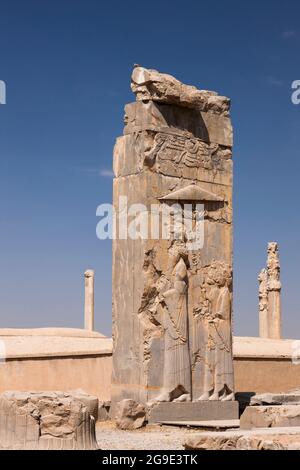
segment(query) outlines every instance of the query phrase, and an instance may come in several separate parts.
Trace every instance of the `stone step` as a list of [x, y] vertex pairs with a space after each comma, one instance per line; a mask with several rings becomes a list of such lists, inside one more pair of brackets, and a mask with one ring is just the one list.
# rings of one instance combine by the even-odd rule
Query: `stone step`
[[221, 420], [199, 421], [162, 421], [158, 424], [176, 426], [199, 427], [202, 428], [225, 429], [238, 428], [240, 427], [240, 423], [239, 419], [233, 419], [231, 420]]
[[151, 423], [174, 422], [193, 422], [229, 420], [237, 420], [239, 417], [238, 401], [197, 401], [195, 402], [164, 402], [155, 404], [148, 414], [148, 422]]

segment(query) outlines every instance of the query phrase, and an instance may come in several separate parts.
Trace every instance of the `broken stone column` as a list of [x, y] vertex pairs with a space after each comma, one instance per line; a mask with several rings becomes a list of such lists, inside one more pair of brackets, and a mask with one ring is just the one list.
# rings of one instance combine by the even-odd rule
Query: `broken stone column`
[[98, 448], [95, 433], [95, 419], [90, 414], [86, 403], [71, 394], [62, 392], [5, 392], [0, 397], [0, 449], [18, 450], [93, 450]]
[[268, 245], [268, 250], [267, 269], [263, 269], [258, 277], [259, 283], [259, 333], [261, 338], [280, 339], [281, 337], [281, 293], [280, 270], [280, 265], [278, 251], [278, 244], [274, 242], [270, 242]]
[[139, 403], [181, 402], [207, 400], [232, 401], [234, 388], [232, 356], [232, 129], [229, 114], [230, 102], [228, 98], [181, 83], [172, 76], [138, 66], [133, 69], [131, 87], [136, 96], [136, 102], [126, 105], [124, 136], [117, 138], [114, 150], [114, 206], [116, 213], [116, 238], [113, 242], [113, 353], [112, 406], [125, 399], [132, 399]]
[[85, 280], [85, 296], [84, 313], [84, 317], [85, 329], [92, 331], [94, 330], [94, 270], [88, 270], [84, 272]]

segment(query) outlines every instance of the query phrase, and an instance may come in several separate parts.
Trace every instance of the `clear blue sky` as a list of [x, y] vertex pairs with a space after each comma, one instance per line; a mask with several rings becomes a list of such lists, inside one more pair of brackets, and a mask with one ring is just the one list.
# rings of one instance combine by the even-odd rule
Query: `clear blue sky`
[[0, 108], [0, 327], [83, 326], [83, 272], [88, 267], [96, 270], [96, 328], [109, 335], [111, 327], [111, 245], [96, 238], [96, 206], [111, 201], [112, 181], [106, 174], [111, 170], [114, 139], [122, 133], [123, 104], [135, 100], [129, 88], [132, 65], [136, 63], [175, 75], [178, 79], [202, 88], [215, 90], [232, 98], [232, 116], [235, 132], [234, 169], [234, 265], [235, 283], [234, 321], [235, 335], [256, 335], [258, 331], [257, 290], [257, 273], [265, 264], [267, 241], [279, 241], [282, 267], [284, 336], [300, 338], [299, 293], [300, 289], [299, 212], [300, 187], [299, 183], [300, 107], [291, 104], [291, 82], [300, 78], [299, 60], [300, 44], [300, 0], [269, 0], [245, 2], [234, 0], [208, 2], [200, 0], [140, 2], [136, 1], [56, 0], [2, 0], [0, 4], [0, 77], [7, 85], [7, 104]]

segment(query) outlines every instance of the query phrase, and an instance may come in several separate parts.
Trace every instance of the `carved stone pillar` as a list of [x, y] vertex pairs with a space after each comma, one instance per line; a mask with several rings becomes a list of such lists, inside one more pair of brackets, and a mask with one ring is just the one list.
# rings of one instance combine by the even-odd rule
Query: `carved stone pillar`
[[[113, 242], [113, 356], [112, 403], [128, 398], [141, 402], [216, 400], [233, 400], [232, 329], [232, 130], [229, 114], [229, 100], [212, 92], [198, 90], [194, 87], [183, 84], [173, 77], [137, 66], [132, 73], [132, 85], [137, 101], [125, 106], [125, 134], [117, 139], [114, 151], [114, 206], [117, 218], [116, 238]], [[161, 223], [158, 230], [157, 221]]]

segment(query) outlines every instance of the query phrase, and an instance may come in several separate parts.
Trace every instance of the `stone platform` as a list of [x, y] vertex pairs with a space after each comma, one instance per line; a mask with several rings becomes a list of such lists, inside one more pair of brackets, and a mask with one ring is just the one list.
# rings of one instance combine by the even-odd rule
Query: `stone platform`
[[197, 402], [188, 402], [182, 403], [178, 402], [164, 403], [158, 403], [149, 411], [148, 418], [148, 423], [160, 423], [173, 421], [177, 423], [182, 422], [216, 421], [223, 420], [237, 420], [239, 417], [238, 401], [230, 401], [226, 402], [218, 401], [199, 401]]

